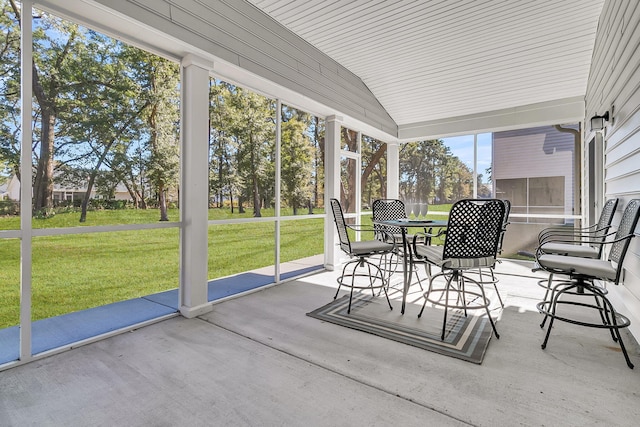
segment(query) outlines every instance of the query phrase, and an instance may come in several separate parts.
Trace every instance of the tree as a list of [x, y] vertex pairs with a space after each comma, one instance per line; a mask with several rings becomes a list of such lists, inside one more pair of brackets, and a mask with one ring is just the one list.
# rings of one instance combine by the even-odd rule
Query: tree
[[[380, 198], [386, 198], [386, 184], [387, 172], [385, 155], [387, 151], [387, 145], [384, 143], [373, 138], [363, 135], [361, 143], [362, 157], [362, 165], [363, 169], [361, 178], [362, 200], [364, 205], [371, 206], [374, 200]], [[370, 178], [375, 176], [375, 180]]]
[[157, 194], [160, 213], [160, 221], [168, 221], [167, 202], [166, 198], [168, 189], [176, 186], [179, 179], [179, 94], [177, 90], [179, 81], [179, 69], [177, 65], [157, 56], [128, 46], [125, 51], [131, 60], [131, 67], [134, 73], [132, 77], [140, 86], [145, 105], [143, 116], [149, 132], [147, 143], [147, 150], [150, 154], [146, 170], [150, 184]]
[[[34, 141], [39, 150], [36, 156], [36, 168], [33, 186], [33, 211], [46, 210], [53, 207], [53, 192], [56, 149], [55, 145], [58, 115], [67, 108], [66, 101], [70, 100], [69, 93], [85, 83], [84, 79], [76, 80], [70, 76], [79, 76], [77, 55], [85, 50], [87, 43], [77, 24], [70, 23], [42, 12], [39, 19], [35, 21], [33, 36], [34, 43], [33, 58], [33, 91], [38, 106], [34, 106]], [[19, 20], [19, 11], [14, 1], [10, 1]]]
[[[96, 179], [103, 168], [109, 168], [122, 176], [121, 162], [127, 157], [130, 145], [140, 137], [144, 130], [143, 115], [153, 100], [146, 96], [137, 80], [128, 74], [132, 65], [130, 48], [115, 40], [88, 30], [85, 35], [86, 45], [76, 52], [76, 62], [69, 68], [69, 78], [82, 83], [70, 87], [65, 99], [65, 107], [59, 115], [61, 133], [56, 144], [58, 156], [66, 163], [90, 169], [85, 194], [81, 206], [80, 222], [85, 222], [88, 206]], [[137, 50], [137, 55], [145, 55], [141, 51]]]
[[260, 186], [265, 183], [269, 155], [273, 147], [273, 119], [274, 115], [273, 106], [270, 100], [262, 96], [235, 86], [231, 92], [230, 102], [232, 107], [231, 122], [231, 129], [232, 137], [237, 145], [236, 159], [237, 171], [243, 185], [242, 197], [251, 197], [253, 205], [253, 217], [261, 217], [261, 201]]
[[11, 5], [3, 0], [2, 5], [2, 14], [0, 18], [0, 31], [2, 35], [0, 39], [0, 174], [15, 174], [20, 180], [20, 134], [21, 130], [20, 113], [20, 30], [15, 12]]
[[209, 150], [210, 154], [209, 169], [210, 194], [217, 200], [218, 207], [223, 207], [224, 198], [229, 196], [232, 214], [234, 210], [233, 201], [233, 194], [238, 189], [237, 181], [233, 179], [236, 175], [233, 166], [233, 154], [236, 150], [233, 138], [229, 136], [231, 132], [228, 120], [231, 114], [230, 105], [230, 84], [211, 79], [210, 83], [209, 132]]
[[305, 131], [309, 127], [310, 121], [309, 115], [283, 106], [282, 110], [281, 139], [281, 165], [282, 197], [293, 210], [293, 215], [297, 214], [298, 208], [304, 206], [311, 196], [312, 165], [313, 147]]
[[[354, 163], [351, 159], [347, 158], [346, 161], [341, 163], [340, 196], [341, 203], [345, 212], [350, 212], [355, 208], [356, 198], [356, 181], [358, 178], [360, 172], [353, 167]], [[356, 153], [358, 152], [358, 133], [352, 130], [342, 127], [341, 130], [341, 144], [345, 145], [348, 151]]]

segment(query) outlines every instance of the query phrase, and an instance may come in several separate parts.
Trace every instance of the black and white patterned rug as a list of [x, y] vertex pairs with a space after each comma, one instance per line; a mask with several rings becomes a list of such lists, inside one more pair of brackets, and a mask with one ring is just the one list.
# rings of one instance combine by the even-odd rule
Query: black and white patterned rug
[[421, 306], [409, 303], [405, 315], [400, 314], [399, 305], [391, 311], [385, 299], [365, 294], [354, 294], [351, 313], [347, 314], [349, 299], [348, 294], [306, 315], [339, 325], [366, 332], [385, 338], [478, 364], [482, 363], [483, 358], [492, 334], [492, 328], [485, 312], [480, 310], [469, 311], [467, 318], [459, 310], [450, 310], [446, 327], [444, 340], [440, 340], [444, 310], [427, 305], [421, 318], [416, 317]]

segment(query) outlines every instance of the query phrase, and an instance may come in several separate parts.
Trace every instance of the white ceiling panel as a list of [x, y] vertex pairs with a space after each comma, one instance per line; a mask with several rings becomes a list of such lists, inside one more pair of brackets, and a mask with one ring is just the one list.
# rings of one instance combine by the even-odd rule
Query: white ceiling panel
[[294, 0], [248, 0], [258, 8], [361, 78], [399, 126], [468, 115], [579, 96], [584, 96], [598, 21], [604, 0]]

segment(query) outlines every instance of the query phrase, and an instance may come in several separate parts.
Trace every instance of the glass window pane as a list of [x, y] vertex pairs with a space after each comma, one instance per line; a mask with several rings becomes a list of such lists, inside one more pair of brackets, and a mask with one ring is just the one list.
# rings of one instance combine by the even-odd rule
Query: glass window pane
[[250, 210], [253, 217], [274, 216], [275, 196], [275, 101], [243, 88], [211, 78], [210, 89], [210, 173], [209, 182], [211, 206], [217, 208], [233, 207], [233, 213], [241, 215]]
[[340, 200], [343, 212], [348, 213], [354, 213], [356, 210], [356, 181], [359, 177], [356, 159], [342, 156], [341, 159], [341, 187], [340, 194], [341, 192]]
[[178, 240], [179, 230], [175, 228], [163, 229], [37, 237], [33, 239], [32, 304], [32, 317], [33, 321], [61, 315], [178, 288], [179, 284], [178, 266], [179, 262]]
[[[505, 238], [503, 249], [503, 257], [516, 256], [520, 251], [533, 252], [537, 244], [537, 236], [540, 230], [553, 224], [565, 224], [572, 225], [576, 222], [572, 215], [579, 215], [579, 201], [574, 200], [575, 170], [575, 139], [573, 133], [561, 132], [551, 126], [538, 127], [493, 133], [494, 161], [492, 168], [492, 178], [495, 182], [497, 197], [510, 200], [512, 204], [510, 223]], [[566, 126], [578, 130], [580, 125]]]
[[477, 196], [480, 198], [488, 198], [495, 197], [493, 191], [491, 180], [491, 174], [493, 158], [492, 154], [493, 152], [492, 135], [491, 133], [477, 134], [477, 166], [476, 164], [478, 184], [477, 185]]
[[[34, 61], [38, 64], [37, 77], [44, 90], [34, 101], [34, 176], [33, 197], [35, 228], [67, 227], [71, 226], [154, 222], [180, 219], [177, 212], [179, 167], [179, 65], [100, 33], [45, 12], [38, 12], [39, 19], [34, 20]], [[140, 214], [137, 210], [150, 210], [153, 214]]]
[[19, 324], [20, 302], [20, 239], [0, 238], [0, 302], [0, 329], [18, 325]]
[[344, 127], [341, 127], [341, 150], [356, 153], [358, 152], [358, 132]]
[[[402, 145], [400, 149], [400, 197], [407, 205], [413, 216], [420, 216], [428, 203], [428, 212], [448, 212], [452, 203], [462, 198], [470, 198], [473, 194], [473, 169], [465, 164], [469, 161], [465, 156], [464, 161], [452, 152], [451, 147], [447, 144], [452, 144], [458, 154], [468, 156], [468, 140], [457, 139], [452, 142], [443, 140], [433, 140], [410, 142]], [[473, 153], [473, 137], [470, 146]], [[473, 165], [473, 154], [471, 160]]]
[[319, 199], [323, 199], [323, 185], [320, 181], [324, 176], [324, 156], [320, 149], [319, 121], [316, 117], [302, 111], [283, 105], [281, 114], [282, 118], [281, 141], [281, 216], [291, 215], [312, 214], [318, 205]]
[[324, 262], [324, 218], [311, 219], [282, 221], [280, 229], [280, 247], [281, 277], [288, 275], [300, 274], [311, 269], [323, 268]]
[[386, 198], [387, 190], [387, 155], [386, 157], [387, 148], [386, 144], [373, 138], [363, 135], [362, 138], [362, 151], [361, 155], [362, 163], [362, 193], [361, 202], [362, 210], [370, 210], [373, 203], [376, 199], [381, 199]]
[[[209, 226], [208, 247], [208, 279], [216, 279], [240, 273], [248, 272], [253, 270], [264, 269], [256, 273], [256, 277], [271, 280], [261, 284], [267, 284], [273, 282], [274, 277], [275, 243], [275, 226], [273, 222], [250, 222], [239, 224], [214, 224]], [[214, 281], [213, 286], [217, 286]]]
[[17, 173], [20, 169], [21, 121], [21, 104], [20, 89], [21, 85], [20, 62], [20, 28], [19, 19], [8, 2], [3, 2], [3, 12], [0, 16], [0, 30], [2, 34], [0, 41], [0, 95], [0, 119], [3, 123], [0, 127], [0, 230], [20, 229], [19, 213], [20, 185]]
[[20, 240], [12, 238], [0, 238], [0, 343], [0, 365], [9, 362], [19, 359], [19, 351], [20, 297]]

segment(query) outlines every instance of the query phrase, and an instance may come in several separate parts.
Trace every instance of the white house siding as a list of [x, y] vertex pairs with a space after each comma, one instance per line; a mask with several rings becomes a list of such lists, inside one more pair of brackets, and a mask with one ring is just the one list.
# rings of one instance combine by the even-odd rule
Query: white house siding
[[[574, 211], [573, 194], [573, 168], [575, 141], [573, 134], [559, 132], [554, 127], [546, 126], [511, 131], [495, 132], [493, 136], [493, 179], [497, 181], [505, 179], [554, 177], [564, 176], [564, 211], [553, 213], [564, 215], [573, 215]], [[530, 213], [542, 213], [536, 211]]]
[[[640, 198], [640, 3], [636, 0], [606, 0], [599, 23], [585, 101], [587, 123], [590, 117], [608, 111], [612, 116], [605, 130], [604, 188], [606, 197], [617, 197], [621, 199], [614, 221], [614, 225], [619, 221], [626, 202], [633, 198]], [[619, 311], [631, 317], [631, 330], [635, 337], [640, 337], [640, 238], [634, 238], [625, 261], [622, 286], [610, 291]], [[587, 124], [585, 133], [585, 141], [591, 140], [593, 136]], [[585, 162], [588, 154], [585, 150]]]
[[[260, 10], [244, 1], [148, 0], [96, 0], [106, 7], [121, 13], [193, 47], [193, 53], [209, 56], [215, 64], [218, 59], [250, 72], [257, 76], [319, 103], [376, 129], [391, 135], [397, 135], [397, 126], [386, 111], [360, 78], [273, 20]], [[94, 26], [104, 25], [104, 21], [89, 19]], [[65, 8], [64, 2], [50, 1], [60, 7]], [[238, 84], [251, 88], [250, 84], [239, 81], [234, 82]], [[130, 36], [132, 40], [136, 39], [135, 29]], [[69, 9], [68, 14], [74, 17], [74, 11]], [[283, 95], [275, 92], [267, 95]], [[168, 52], [172, 46], [166, 46]]]

